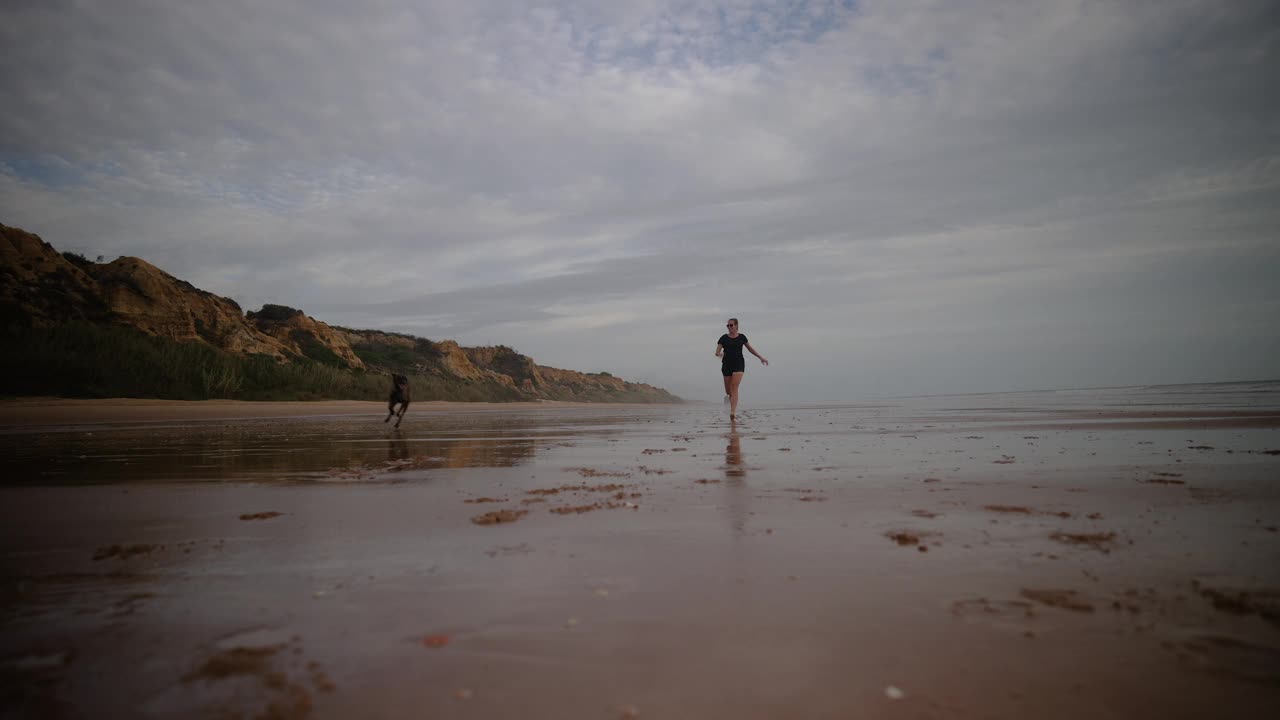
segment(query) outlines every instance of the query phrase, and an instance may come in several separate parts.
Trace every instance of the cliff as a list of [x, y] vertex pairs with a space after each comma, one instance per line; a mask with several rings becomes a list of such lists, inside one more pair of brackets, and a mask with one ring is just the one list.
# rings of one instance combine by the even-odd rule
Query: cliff
[[662, 389], [648, 384], [629, 382], [606, 373], [586, 373], [537, 365], [532, 359], [506, 346], [462, 347], [452, 340], [433, 341], [406, 335], [376, 331], [339, 328], [370, 369], [383, 372], [399, 372], [449, 381], [460, 380], [472, 385], [489, 385], [508, 392], [508, 396], [526, 400], [555, 400], [589, 402], [677, 403], [682, 400]]
[[254, 314], [245, 315], [236, 301], [209, 293], [171, 275], [137, 257], [122, 257], [108, 263], [95, 263], [74, 254], [61, 254], [34, 234], [0, 224], [0, 319], [7, 324], [47, 327], [77, 320], [126, 326], [150, 335], [185, 342], [202, 342], [231, 353], [247, 355], [262, 354], [284, 361], [316, 354], [318, 347], [347, 367], [363, 368], [350, 347], [327, 326], [300, 314], [284, 322], [254, 321]]
[[[79, 324], [108, 328], [125, 328], [162, 341], [201, 345], [241, 358], [267, 358], [278, 364], [313, 364], [359, 375], [400, 372], [421, 377], [429, 400], [432, 392], [443, 398], [644, 402], [680, 402], [661, 388], [617, 379], [606, 373], [591, 374], [539, 366], [532, 359], [504, 346], [466, 348], [451, 340], [434, 341], [397, 333], [332, 327], [290, 307], [272, 304], [246, 314], [235, 301], [200, 289], [136, 257], [122, 257], [105, 264], [70, 253], [60, 253], [33, 233], [0, 224], [0, 328], [11, 340], [34, 337], [32, 333]], [[236, 383], [227, 380], [219, 387], [234, 388]], [[232, 389], [219, 396], [234, 395]], [[223, 374], [239, 372], [228, 368]]]

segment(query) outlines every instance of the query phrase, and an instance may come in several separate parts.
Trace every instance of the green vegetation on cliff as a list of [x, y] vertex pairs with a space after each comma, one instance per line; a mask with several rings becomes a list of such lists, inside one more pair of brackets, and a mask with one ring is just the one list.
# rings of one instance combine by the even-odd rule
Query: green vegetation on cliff
[[[390, 386], [386, 375], [340, 369], [329, 364], [304, 360], [283, 364], [268, 356], [240, 356], [200, 343], [190, 343], [152, 336], [126, 327], [74, 323], [48, 328], [9, 328], [0, 347], [0, 394], [9, 396], [118, 397], [181, 399], [301, 400], [332, 399], [385, 400]], [[524, 399], [512, 388], [492, 383], [451, 383], [442, 378], [414, 376], [415, 400], [442, 400], [504, 402]]]
[[[0, 396], [123, 397], [193, 400], [224, 399], [271, 401], [337, 399], [385, 401], [389, 388], [388, 375], [378, 371], [350, 370], [305, 358], [284, 364], [266, 355], [247, 356], [230, 353], [204, 343], [179, 341], [153, 336], [127, 327], [77, 322], [44, 328], [9, 325], [0, 332]], [[431, 356], [430, 342], [418, 339], [426, 354], [398, 348], [361, 352], [362, 358], [374, 365], [409, 370], [415, 401], [442, 400], [469, 402], [513, 402], [533, 399], [515, 387], [487, 378], [469, 380], [411, 370], [418, 361]], [[590, 397], [563, 393], [558, 399], [616, 402], [655, 402], [653, 398], [640, 392], [600, 392]]]

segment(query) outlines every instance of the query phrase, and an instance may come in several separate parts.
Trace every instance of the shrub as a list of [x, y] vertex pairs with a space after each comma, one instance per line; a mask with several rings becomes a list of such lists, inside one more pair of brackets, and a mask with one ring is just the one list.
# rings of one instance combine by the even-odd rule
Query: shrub
[[[229, 353], [202, 342], [184, 342], [152, 336], [127, 327], [77, 322], [49, 328], [25, 327], [14, 323], [0, 329], [0, 394], [9, 396], [124, 397], [195, 400], [219, 398], [247, 400], [300, 400], [345, 399], [385, 401], [389, 387], [388, 375], [352, 370], [305, 358], [282, 364], [267, 354], [246, 356]], [[507, 402], [527, 399], [513, 388], [494, 382], [469, 383], [458, 379], [413, 374], [411, 378], [415, 400]]]

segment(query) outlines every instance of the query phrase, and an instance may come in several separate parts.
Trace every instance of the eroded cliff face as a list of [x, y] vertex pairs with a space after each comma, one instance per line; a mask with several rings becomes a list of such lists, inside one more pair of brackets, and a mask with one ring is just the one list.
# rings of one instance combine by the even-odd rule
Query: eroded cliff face
[[439, 360], [441, 368], [446, 372], [468, 380], [478, 380], [491, 379], [503, 384], [514, 385], [513, 381], [510, 377], [478, 367], [473, 363], [466, 349], [462, 348], [458, 343], [452, 340], [445, 340], [434, 343], [435, 348], [440, 352]]
[[680, 402], [664, 390], [645, 384], [628, 382], [605, 373], [592, 374], [541, 366], [508, 346], [463, 347], [453, 340], [434, 341], [396, 333], [331, 327], [294, 308], [273, 304], [246, 314], [235, 301], [200, 289], [137, 257], [122, 257], [108, 263], [95, 263], [77, 255], [60, 253], [33, 233], [0, 224], [0, 331], [8, 327], [46, 327], [79, 321], [127, 326], [148, 334], [184, 342], [202, 342], [238, 355], [265, 355], [284, 363], [306, 358], [337, 367], [381, 373], [398, 372], [432, 378], [450, 388], [488, 387], [489, 396], [504, 399], [642, 402]]
[[143, 260], [133, 257], [122, 257], [104, 265], [97, 265], [91, 270], [98, 281], [101, 296], [107, 305], [113, 322], [127, 325], [152, 335], [188, 342], [202, 341], [233, 353], [269, 355], [279, 360], [287, 360], [292, 348], [258, 331], [248, 322], [241, 309], [234, 301], [199, 289], [168, 274]]
[[542, 383], [541, 392], [549, 398], [574, 401], [605, 400], [620, 402], [662, 402], [673, 403], [682, 402], [679, 398], [658, 387], [643, 383], [630, 382], [606, 373], [588, 373], [537, 365], [537, 370]]
[[529, 358], [505, 346], [482, 346], [483, 347], [462, 348], [468, 359], [477, 367], [509, 377], [514, 385], [523, 393], [539, 397], [547, 397], [540, 391], [544, 384], [538, 370], [538, 366]]
[[256, 330], [277, 342], [291, 353], [329, 364], [344, 365], [349, 368], [364, 369], [365, 365], [353, 350], [345, 334], [295, 309], [277, 305], [265, 305], [260, 311], [248, 313], [247, 317]]
[[452, 340], [433, 341], [408, 335], [372, 330], [356, 330], [339, 328], [334, 330], [353, 347], [357, 355], [363, 355], [368, 369], [382, 372], [440, 376], [470, 382], [483, 382], [490, 381], [507, 386], [514, 386], [511, 378], [474, 366], [465, 350]]
[[17, 228], [0, 225], [0, 305], [2, 322], [41, 326], [78, 320], [99, 321], [106, 319], [107, 309], [101, 298], [96, 280], [83, 269], [65, 258], [37, 236]]
[[675, 403], [681, 400], [662, 389], [642, 383], [629, 382], [605, 373], [585, 373], [537, 365], [532, 359], [505, 346], [463, 347], [452, 340], [434, 341], [381, 331], [339, 329], [372, 370], [430, 376], [469, 383], [492, 383], [510, 390], [513, 397], [531, 400], [549, 400]]
[[540, 399], [582, 401], [655, 402], [680, 402], [678, 398], [661, 389], [647, 384], [629, 382], [606, 373], [587, 373], [538, 365], [532, 359], [505, 346], [462, 348], [477, 367], [506, 375], [523, 394]]
[[306, 316], [265, 332], [249, 320], [235, 301], [209, 293], [171, 275], [138, 257], [121, 257], [109, 263], [94, 263], [80, 257], [62, 255], [38, 236], [0, 224], [0, 315], [5, 322], [44, 327], [77, 320], [124, 325], [149, 334], [185, 342], [203, 342], [236, 354], [261, 354], [283, 361], [323, 348], [348, 367], [363, 368], [362, 363], [338, 332]]

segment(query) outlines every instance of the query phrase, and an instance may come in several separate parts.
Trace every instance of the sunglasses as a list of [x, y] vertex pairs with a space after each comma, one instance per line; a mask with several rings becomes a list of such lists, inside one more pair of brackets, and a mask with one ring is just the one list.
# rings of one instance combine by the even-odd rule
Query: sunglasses
[[737, 325], [734, 323], [728, 323], [727, 322], [726, 327], [734, 327]]

